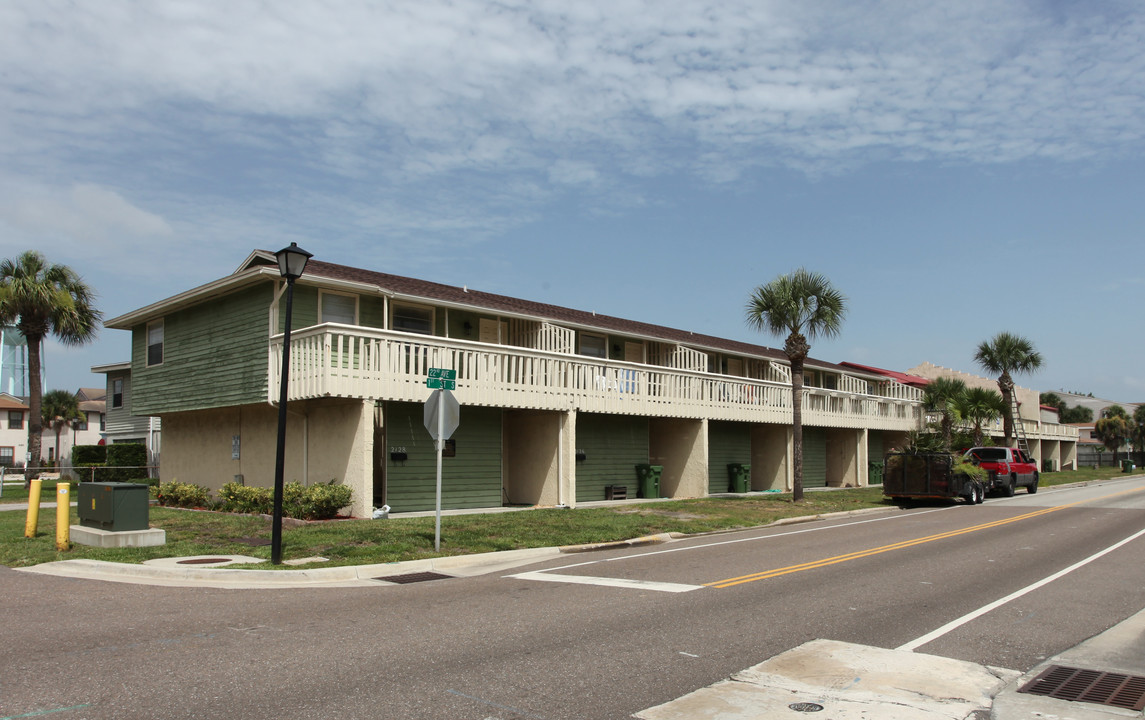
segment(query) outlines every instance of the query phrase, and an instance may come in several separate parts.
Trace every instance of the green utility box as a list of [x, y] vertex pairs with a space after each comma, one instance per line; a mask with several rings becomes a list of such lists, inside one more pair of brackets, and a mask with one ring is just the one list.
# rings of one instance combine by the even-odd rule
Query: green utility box
[[750, 491], [750, 464], [728, 463], [729, 485], [729, 491], [733, 493], [745, 493]]
[[658, 465], [642, 464], [637, 464], [636, 469], [639, 487], [640, 497], [648, 499], [660, 497], [660, 478], [664, 467]]
[[1055, 472], [1056, 470], [1055, 461], [1052, 459], [1043, 459], [1043, 472]]
[[123, 531], [146, 530], [149, 526], [149, 487], [145, 484], [114, 482], [87, 482], [79, 484], [77, 508], [81, 526], [111, 531]]
[[885, 466], [883, 461], [871, 461], [868, 465], [868, 485], [880, 485], [884, 483], [884, 468]]

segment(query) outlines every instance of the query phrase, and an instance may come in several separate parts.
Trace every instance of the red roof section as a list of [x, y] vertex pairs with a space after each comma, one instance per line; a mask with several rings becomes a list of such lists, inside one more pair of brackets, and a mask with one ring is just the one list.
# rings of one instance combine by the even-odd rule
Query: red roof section
[[929, 384], [930, 380], [925, 378], [895, 371], [845, 361], [838, 364], [846, 368], [852, 368], [874, 374], [885, 376], [905, 385], [922, 388]]

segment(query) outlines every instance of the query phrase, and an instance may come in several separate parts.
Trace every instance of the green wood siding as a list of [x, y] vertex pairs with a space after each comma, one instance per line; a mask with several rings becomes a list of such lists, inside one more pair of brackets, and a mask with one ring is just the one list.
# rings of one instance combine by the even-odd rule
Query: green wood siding
[[868, 462], [882, 462], [884, 453], [884, 440], [882, 432], [871, 429], [868, 433]]
[[803, 427], [803, 487], [827, 487], [827, 437], [826, 430], [819, 428]]
[[[456, 443], [456, 457], [443, 457], [442, 482], [442, 508], [450, 509], [500, 507], [502, 503], [501, 437], [502, 413], [500, 408], [461, 407], [459, 425], [452, 438]], [[386, 449], [386, 499], [394, 512], [405, 512], [434, 510], [436, 502], [436, 453], [433, 440], [424, 426], [424, 403], [393, 403], [385, 405]], [[403, 451], [408, 455], [404, 462], [390, 459], [390, 452]]]
[[600, 501], [605, 499], [605, 485], [623, 485], [628, 487], [628, 497], [636, 497], [638, 489], [636, 465], [647, 463], [649, 456], [649, 424], [647, 418], [615, 415], [581, 413], [577, 415], [576, 436], [576, 450], [585, 452], [586, 460], [576, 462], [576, 502]]
[[164, 316], [164, 347], [163, 364], [146, 367], [146, 324], [137, 325], [132, 332], [132, 393], [130, 409], [134, 415], [156, 415], [164, 413], [265, 402], [267, 397], [268, 333], [268, 309], [272, 300], [272, 284], [268, 283], [223, 296], [210, 302]]
[[750, 424], [712, 421], [708, 425], [709, 464], [708, 473], [708, 493], [723, 493], [729, 491], [730, 481], [727, 465], [733, 463], [748, 465], [751, 461], [751, 443]]

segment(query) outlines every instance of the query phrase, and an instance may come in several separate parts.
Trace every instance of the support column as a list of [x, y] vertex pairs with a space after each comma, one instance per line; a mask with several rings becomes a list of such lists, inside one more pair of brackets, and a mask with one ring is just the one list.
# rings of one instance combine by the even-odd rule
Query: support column
[[571, 508], [576, 508], [576, 453], [577, 443], [576, 439], [577, 411], [575, 408], [565, 412], [561, 418], [558, 467], [558, 504], [565, 505]]
[[661, 497], [683, 498], [702, 497], [707, 496], [708, 480], [708, 419], [695, 420], [687, 419], [651, 419], [649, 423], [649, 455], [651, 464], [660, 465], [664, 468], [660, 483]]
[[756, 491], [776, 490], [789, 492], [792, 488], [793, 478], [792, 452], [793, 432], [790, 426], [774, 425], [754, 425], [751, 431], [751, 490]]

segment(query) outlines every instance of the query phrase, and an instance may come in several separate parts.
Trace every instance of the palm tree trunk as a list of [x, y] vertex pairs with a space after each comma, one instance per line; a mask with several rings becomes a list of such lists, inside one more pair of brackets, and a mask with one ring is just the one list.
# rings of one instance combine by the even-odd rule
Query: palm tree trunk
[[28, 458], [25, 470], [25, 488], [30, 487], [31, 480], [39, 476], [38, 469], [41, 463], [42, 439], [42, 394], [41, 371], [41, 351], [42, 337], [25, 333], [28, 351], [29, 393], [29, 415]]
[[1004, 447], [1011, 447], [1011, 439], [1014, 435], [1014, 424], [1016, 420], [1012, 414], [1013, 404], [1012, 395], [1014, 388], [1014, 384], [1008, 373], [1003, 373], [998, 380], [998, 385], [1004, 398], [1005, 410], [1003, 414], [1004, 428]]
[[803, 443], [802, 420], [802, 392], [804, 380], [804, 366], [802, 358], [792, 359], [793, 425], [793, 501], [798, 502], [803, 500]]

